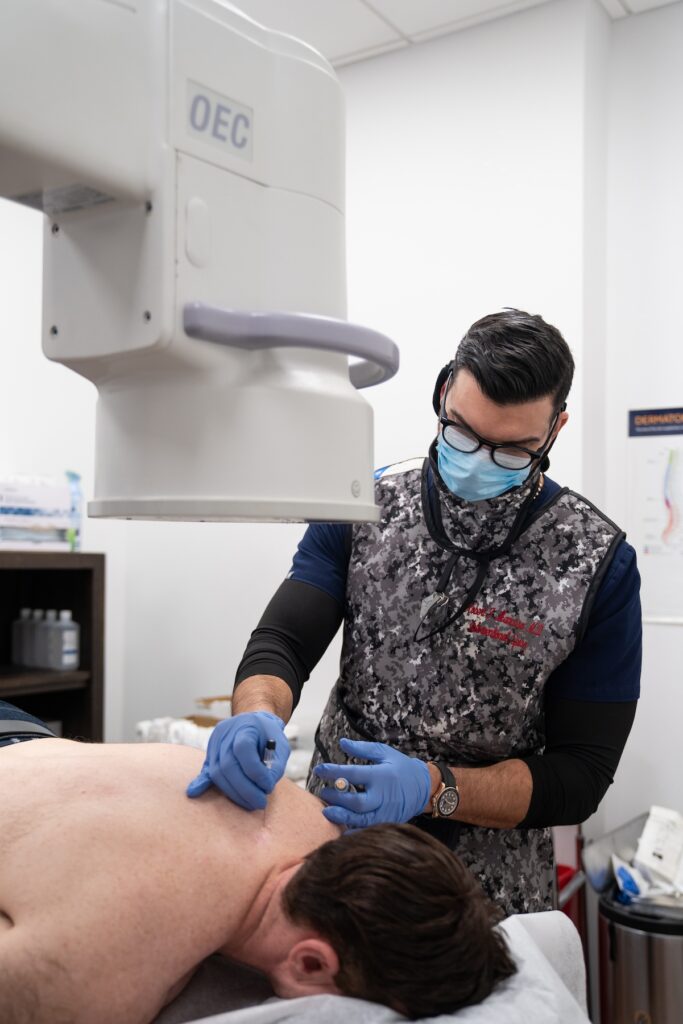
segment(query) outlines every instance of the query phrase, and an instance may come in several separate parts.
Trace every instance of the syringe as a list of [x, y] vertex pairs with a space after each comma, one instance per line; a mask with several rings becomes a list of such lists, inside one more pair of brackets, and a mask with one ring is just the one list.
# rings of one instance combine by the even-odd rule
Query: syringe
[[275, 756], [276, 741], [271, 739], [266, 742], [266, 744], [263, 759], [263, 763], [268, 769], [272, 768]]
[[365, 786], [361, 784], [352, 785], [345, 777], [338, 777], [334, 783], [334, 787], [338, 792], [343, 793], [347, 792], [354, 793], [360, 793], [365, 792]]

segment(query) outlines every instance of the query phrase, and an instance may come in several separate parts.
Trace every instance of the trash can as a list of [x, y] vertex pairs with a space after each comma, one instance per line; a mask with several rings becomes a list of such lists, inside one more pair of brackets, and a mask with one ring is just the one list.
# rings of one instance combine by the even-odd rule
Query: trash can
[[668, 897], [625, 905], [619, 902], [611, 865], [611, 852], [630, 862], [648, 816], [644, 814], [585, 847], [583, 853], [584, 869], [593, 888], [601, 894], [598, 903], [600, 1014], [601, 1024], [683, 1024], [683, 901]]
[[599, 935], [601, 1024], [683, 1024], [683, 908], [679, 901], [671, 900], [669, 905], [663, 904], [664, 897], [646, 904], [620, 904], [612, 894], [603, 894], [599, 901]]

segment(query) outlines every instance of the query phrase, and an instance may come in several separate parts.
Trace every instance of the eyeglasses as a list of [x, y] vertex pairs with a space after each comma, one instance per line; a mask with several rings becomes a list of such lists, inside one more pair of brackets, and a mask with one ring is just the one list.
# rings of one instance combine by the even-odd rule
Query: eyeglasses
[[448, 419], [445, 414], [445, 404], [451, 381], [449, 377], [442, 401], [439, 419], [442, 426], [442, 437], [451, 448], [463, 453], [473, 454], [482, 447], [486, 447], [493, 462], [502, 468], [520, 470], [529, 467], [533, 461], [543, 458], [549, 449], [551, 443], [550, 439], [557, 423], [561, 410], [556, 413], [545, 442], [541, 449], [536, 451], [512, 444], [491, 442], [478, 434], [464, 422], [458, 423]]

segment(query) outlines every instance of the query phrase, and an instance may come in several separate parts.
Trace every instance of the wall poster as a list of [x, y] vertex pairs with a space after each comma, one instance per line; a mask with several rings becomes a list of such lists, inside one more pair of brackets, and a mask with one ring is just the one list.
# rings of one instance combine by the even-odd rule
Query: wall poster
[[641, 594], [644, 618], [651, 621], [683, 623], [683, 407], [629, 411], [628, 502], [628, 538], [636, 550], [642, 582]]

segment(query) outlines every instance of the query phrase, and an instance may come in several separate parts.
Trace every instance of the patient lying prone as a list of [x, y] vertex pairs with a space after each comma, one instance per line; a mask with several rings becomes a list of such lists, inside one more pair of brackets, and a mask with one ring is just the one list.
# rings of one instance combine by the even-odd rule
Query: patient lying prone
[[281, 997], [338, 993], [385, 1003], [414, 1018], [449, 1011], [481, 1000], [515, 969], [483, 895], [473, 877], [445, 847], [411, 826], [380, 826], [343, 835], [321, 815], [319, 800], [284, 780], [274, 789], [265, 811], [245, 812], [214, 791], [192, 801], [185, 797], [186, 782], [201, 768], [202, 753], [185, 747], [160, 745], [90, 745], [44, 737], [0, 748], [0, 1020], [5, 1024], [37, 1024], [64, 1020], [74, 1024], [148, 1024], [184, 986], [200, 963], [215, 952], [263, 971]]

